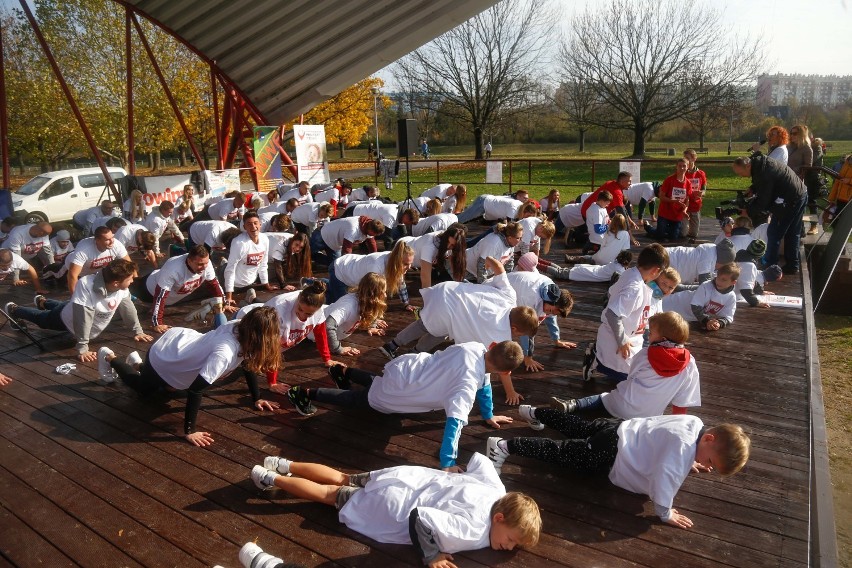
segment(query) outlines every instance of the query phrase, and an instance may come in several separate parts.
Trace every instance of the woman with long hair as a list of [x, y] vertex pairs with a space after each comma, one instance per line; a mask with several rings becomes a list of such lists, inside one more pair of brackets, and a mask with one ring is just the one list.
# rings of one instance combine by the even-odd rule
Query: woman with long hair
[[542, 198], [540, 202], [542, 215], [543, 213], [549, 221], [554, 221], [558, 215], [560, 207], [560, 192], [556, 189], [551, 189], [546, 197]]
[[458, 184], [454, 186], [456, 191], [452, 195], [448, 195], [443, 203], [441, 212], [457, 214], [465, 209], [467, 197], [467, 190], [465, 185], [461, 184]]
[[201, 405], [203, 392], [218, 380], [228, 376], [240, 366], [243, 370], [251, 395], [254, 407], [258, 410], [276, 410], [279, 404], [261, 399], [256, 376], [277, 369], [280, 365], [280, 332], [277, 314], [272, 308], [260, 308], [248, 313], [243, 319], [231, 321], [203, 334], [193, 329], [174, 327], [165, 332], [151, 347], [144, 362], [134, 365], [120, 360], [110, 351], [99, 359], [99, 364], [111, 367], [128, 386], [145, 397], [168, 387], [187, 391], [183, 436], [194, 446], [208, 446], [214, 442], [210, 433], [196, 430], [196, 418]]
[[414, 265], [420, 268], [421, 289], [446, 281], [463, 281], [466, 271], [466, 226], [460, 223], [454, 223], [445, 230], [427, 233], [419, 237], [406, 237], [401, 240], [407, 243], [414, 251]]
[[357, 286], [363, 276], [370, 272], [375, 272], [384, 275], [387, 283], [387, 296], [390, 297], [398, 293], [404, 307], [409, 308], [409, 298], [404, 278], [406, 273], [410, 269], [414, 259], [414, 250], [402, 240], [399, 240], [391, 251], [364, 255], [350, 254], [344, 255], [335, 260], [329, 267], [329, 286], [328, 297], [330, 302], [335, 302], [346, 293], [348, 287]]
[[137, 189], [132, 190], [128, 199], [123, 204], [123, 210], [127, 219], [132, 223], [140, 224], [146, 219], [148, 213], [147, 208], [144, 202], [143, 193]]
[[272, 271], [281, 289], [287, 292], [297, 289], [293, 283], [313, 276], [312, 272], [310, 243], [307, 233], [296, 233], [276, 232], [274, 233], [266, 233], [270, 243], [270, 248], [269, 252]]
[[348, 293], [325, 309], [326, 316], [325, 327], [330, 352], [335, 355], [358, 356], [361, 350], [353, 347], [343, 347], [340, 342], [358, 330], [364, 330], [370, 335], [384, 335], [388, 325], [382, 318], [387, 307], [387, 285], [385, 277], [374, 272], [370, 272], [361, 279], [357, 287], [350, 288]]

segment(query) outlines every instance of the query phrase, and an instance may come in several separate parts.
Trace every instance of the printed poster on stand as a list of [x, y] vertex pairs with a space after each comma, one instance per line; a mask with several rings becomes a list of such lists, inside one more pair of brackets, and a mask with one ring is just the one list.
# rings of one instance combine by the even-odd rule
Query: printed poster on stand
[[253, 131], [253, 144], [255, 167], [259, 191], [264, 192], [275, 189], [282, 178], [282, 162], [280, 150], [280, 138], [278, 128], [274, 126], [254, 126]]
[[325, 184], [330, 183], [330, 176], [328, 166], [325, 134], [323, 125], [293, 125], [298, 174], [298, 182], [307, 181], [311, 185], [321, 183]]
[[640, 175], [641, 171], [641, 161], [620, 161], [619, 164], [619, 172], [625, 171], [631, 173], [632, 180], [631, 181], [632, 184], [640, 183], [641, 179]]

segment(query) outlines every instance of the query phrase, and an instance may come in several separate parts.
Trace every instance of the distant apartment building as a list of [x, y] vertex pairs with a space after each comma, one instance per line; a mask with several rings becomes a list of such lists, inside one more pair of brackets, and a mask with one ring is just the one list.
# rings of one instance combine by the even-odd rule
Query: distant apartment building
[[801, 105], [818, 105], [824, 108], [831, 108], [852, 99], [852, 76], [818, 75], [808, 75], [796, 74], [792, 75], [776, 74], [774, 75], [763, 75], [758, 78], [757, 91], [757, 101], [759, 108], [765, 111], [771, 107], [778, 107], [785, 106], [794, 100]]

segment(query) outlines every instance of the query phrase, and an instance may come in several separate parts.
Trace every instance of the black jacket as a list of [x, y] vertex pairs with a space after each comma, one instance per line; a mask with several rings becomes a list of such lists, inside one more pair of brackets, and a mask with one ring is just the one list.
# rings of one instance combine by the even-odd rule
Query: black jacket
[[[764, 212], [770, 212], [776, 217], [783, 217], [790, 212], [795, 211], [807, 191], [803, 182], [794, 171], [782, 163], [763, 155], [752, 156], [751, 163], [752, 191], [755, 197], [749, 205], [747, 210], [750, 217], [754, 218]], [[779, 197], [784, 203], [776, 203]]]

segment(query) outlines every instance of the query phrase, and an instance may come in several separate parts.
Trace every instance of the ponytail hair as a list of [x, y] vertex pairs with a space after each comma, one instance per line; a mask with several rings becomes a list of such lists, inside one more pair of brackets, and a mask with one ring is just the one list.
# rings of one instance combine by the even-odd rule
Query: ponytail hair
[[298, 301], [303, 304], [310, 307], [320, 308], [325, 303], [325, 294], [327, 287], [325, 283], [322, 280], [316, 279], [298, 294]]
[[430, 216], [435, 215], [441, 212], [442, 203], [439, 199], [436, 198], [429, 200], [425, 207], [424, 216]]
[[454, 196], [456, 200], [453, 212], [455, 215], [463, 211], [466, 205], [467, 195], [467, 190], [465, 185], [461, 184], [456, 184], [456, 192]]
[[405, 242], [400, 240], [396, 244], [390, 253], [386, 264], [385, 275], [388, 297], [392, 296], [398, 292], [400, 285], [404, 286], [405, 262], [409, 257], [413, 257], [414, 253], [413, 249]]

